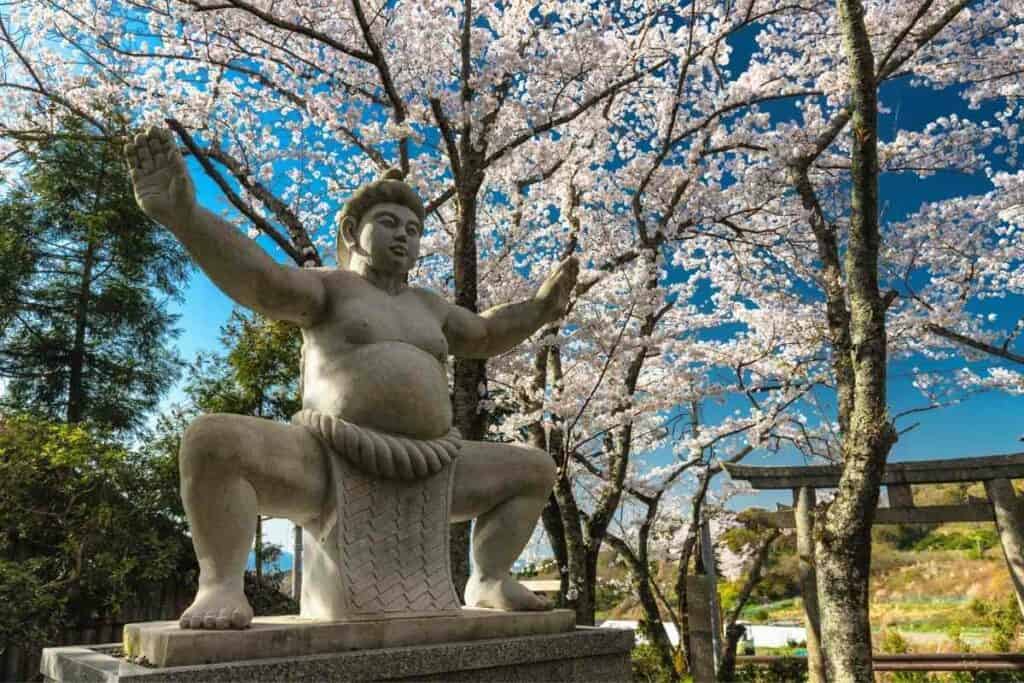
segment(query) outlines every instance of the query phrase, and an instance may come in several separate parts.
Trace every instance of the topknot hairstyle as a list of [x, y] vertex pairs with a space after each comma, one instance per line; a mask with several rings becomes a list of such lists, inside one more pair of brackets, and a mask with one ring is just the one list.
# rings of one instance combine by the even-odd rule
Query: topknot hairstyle
[[401, 169], [392, 167], [388, 169], [376, 180], [366, 184], [355, 191], [337, 217], [337, 226], [338, 268], [348, 268], [351, 255], [346, 245], [341, 231], [345, 220], [352, 219], [357, 228], [364, 213], [375, 205], [382, 203], [393, 203], [407, 207], [415, 213], [422, 223], [425, 218], [425, 209], [421, 199], [416, 193], [404, 180], [405, 175]]

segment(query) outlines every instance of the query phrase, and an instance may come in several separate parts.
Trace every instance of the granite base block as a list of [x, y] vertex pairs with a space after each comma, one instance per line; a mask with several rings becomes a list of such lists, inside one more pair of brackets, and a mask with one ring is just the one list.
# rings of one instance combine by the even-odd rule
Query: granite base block
[[84, 683], [159, 683], [241, 681], [358, 681], [381, 680], [454, 681], [519, 681], [534, 683], [541, 681], [628, 681], [630, 677], [630, 654], [634, 639], [632, 630], [577, 627], [572, 632], [402, 647], [351, 651], [294, 657], [251, 660], [215, 664], [158, 668], [144, 667], [124, 660], [121, 645], [48, 648], [44, 650], [41, 670], [46, 681], [80, 681]]
[[511, 612], [491, 609], [464, 608], [450, 612], [420, 615], [356, 617], [340, 621], [311, 620], [296, 616], [257, 617], [249, 629], [213, 631], [180, 629], [176, 621], [126, 624], [123, 635], [124, 653], [128, 659], [158, 667], [185, 666], [270, 658], [288, 658], [345, 651], [388, 648], [569, 632], [575, 627], [575, 612], [567, 609], [532, 612]]

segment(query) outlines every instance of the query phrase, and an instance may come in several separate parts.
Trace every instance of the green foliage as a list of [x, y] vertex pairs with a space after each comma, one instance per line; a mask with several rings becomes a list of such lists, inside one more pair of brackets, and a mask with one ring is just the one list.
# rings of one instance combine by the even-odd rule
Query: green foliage
[[30, 224], [31, 208], [24, 203], [4, 202], [0, 204], [0, 330], [5, 330], [17, 310], [19, 294], [31, 276], [35, 263], [35, 256], [29, 245], [27, 228]]
[[133, 601], [152, 585], [173, 577], [184, 582], [194, 581], [195, 561], [182, 521], [166, 513], [161, 497], [150, 494], [153, 489], [176, 490], [175, 476], [161, 463], [152, 463], [127, 450], [106, 431], [87, 424], [68, 425], [43, 421], [33, 417], [0, 415], [0, 642], [43, 643], [59, 628], [90, 620]]
[[545, 577], [556, 580], [559, 576], [559, 569], [556, 561], [552, 558], [547, 558], [535, 562], [533, 561], [525, 563], [520, 570], [514, 572], [517, 579], [529, 579], [541, 577]]
[[770, 613], [762, 607], [754, 607], [749, 610], [744, 612], [744, 617], [753, 622], [758, 623], [770, 621]]
[[718, 583], [718, 589], [719, 601], [723, 612], [729, 612], [735, 607], [742, 589], [743, 579], [733, 581], [723, 581]]
[[968, 551], [968, 555], [974, 559], [978, 559], [989, 549], [999, 545], [998, 533], [993, 528], [976, 527], [968, 530], [958, 530], [941, 533], [930, 533], [915, 544], [914, 549], [920, 551], [949, 550], [963, 550]]
[[[879, 647], [883, 653], [892, 654], [906, 654], [911, 651], [909, 644], [898, 631], [892, 629], [888, 629], [883, 632]], [[896, 672], [891, 674], [889, 680], [893, 683], [925, 683], [928, 679], [928, 674], [923, 672]]]
[[[768, 556], [761, 570], [761, 577], [751, 592], [750, 603], [761, 604], [799, 596], [800, 588], [796, 573], [791, 565], [791, 560], [795, 554], [795, 533], [778, 537], [773, 543]], [[737, 515], [738, 524], [729, 528], [722, 534], [721, 539], [733, 552], [739, 554], [750, 548], [757, 546], [770, 529], [759, 521], [756, 510], [747, 510]], [[719, 588], [723, 609], [728, 610], [733, 608], [746, 579], [746, 574], [735, 581], [720, 583]]]
[[261, 581], [257, 581], [255, 572], [247, 571], [244, 578], [244, 589], [246, 596], [257, 615], [264, 616], [299, 614], [299, 603], [281, 591], [283, 581], [286, 576], [286, 572], [269, 572], [263, 574]]
[[877, 526], [872, 529], [872, 537], [875, 544], [887, 543], [898, 550], [909, 550], [914, 549], [921, 542], [932, 534], [938, 525], [914, 524], [906, 524], [904, 525], [893, 525]]
[[257, 314], [235, 309], [222, 330], [220, 340], [228, 352], [223, 355], [201, 354], [191, 366], [185, 390], [197, 412], [223, 412], [287, 420], [301, 408], [298, 384], [301, 347], [301, 336], [298, 328], [288, 323], [268, 320]]
[[992, 629], [989, 644], [989, 649], [994, 652], [1012, 652], [1018, 633], [1024, 623], [1014, 595], [1007, 595], [1001, 603], [979, 600], [973, 600], [970, 605], [971, 612], [979, 618], [984, 625]]
[[607, 611], [612, 609], [619, 605], [623, 600], [634, 593], [634, 589], [629, 582], [623, 579], [608, 578], [598, 577], [597, 584], [595, 591], [595, 605], [597, 611]]
[[647, 643], [639, 643], [633, 649], [631, 653], [632, 679], [635, 683], [666, 683], [673, 680], [672, 675], [663, 666], [657, 650], [651, 645]]
[[110, 144], [90, 139], [72, 126], [59, 137], [23, 148], [28, 161], [24, 175], [0, 201], [0, 336], [0, 376], [9, 381], [2, 403], [7, 410], [32, 411], [50, 418], [75, 422], [88, 419], [118, 430], [137, 430], [176, 378], [180, 364], [170, 344], [177, 332], [173, 327], [176, 317], [167, 311], [168, 299], [176, 297], [188, 274], [188, 258], [172, 235], [148, 219], [136, 205], [120, 150]]
[[762, 666], [748, 665], [737, 667], [733, 681], [737, 683], [795, 683], [807, 680], [806, 660], [802, 657], [795, 657], [788, 659], [782, 659], [768, 666]]

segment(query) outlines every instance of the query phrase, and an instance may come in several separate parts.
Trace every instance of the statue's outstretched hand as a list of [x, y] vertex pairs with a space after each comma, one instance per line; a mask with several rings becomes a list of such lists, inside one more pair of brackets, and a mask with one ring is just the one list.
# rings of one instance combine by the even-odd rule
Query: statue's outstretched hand
[[535, 299], [543, 303], [548, 319], [555, 320], [564, 314], [571, 293], [576, 284], [579, 270], [578, 260], [574, 257], [568, 257], [560, 263], [548, 277], [538, 290]]
[[188, 220], [196, 201], [194, 187], [182, 157], [173, 140], [169, 130], [152, 126], [148, 131], [139, 134], [127, 142], [124, 149], [137, 202], [147, 215], [166, 226], [172, 226]]

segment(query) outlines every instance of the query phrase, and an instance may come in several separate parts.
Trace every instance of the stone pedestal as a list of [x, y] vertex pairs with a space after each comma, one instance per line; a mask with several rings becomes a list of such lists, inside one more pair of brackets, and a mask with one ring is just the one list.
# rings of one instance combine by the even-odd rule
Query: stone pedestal
[[567, 632], [408, 646], [244, 660], [225, 663], [153, 668], [130, 663], [121, 656], [122, 649], [119, 645], [51, 648], [44, 650], [41, 670], [46, 681], [94, 681], [108, 683], [157, 683], [272, 680], [277, 681], [354, 681], [379, 680], [456, 681], [570, 681], [588, 682], [629, 680], [633, 631], [579, 627]]

